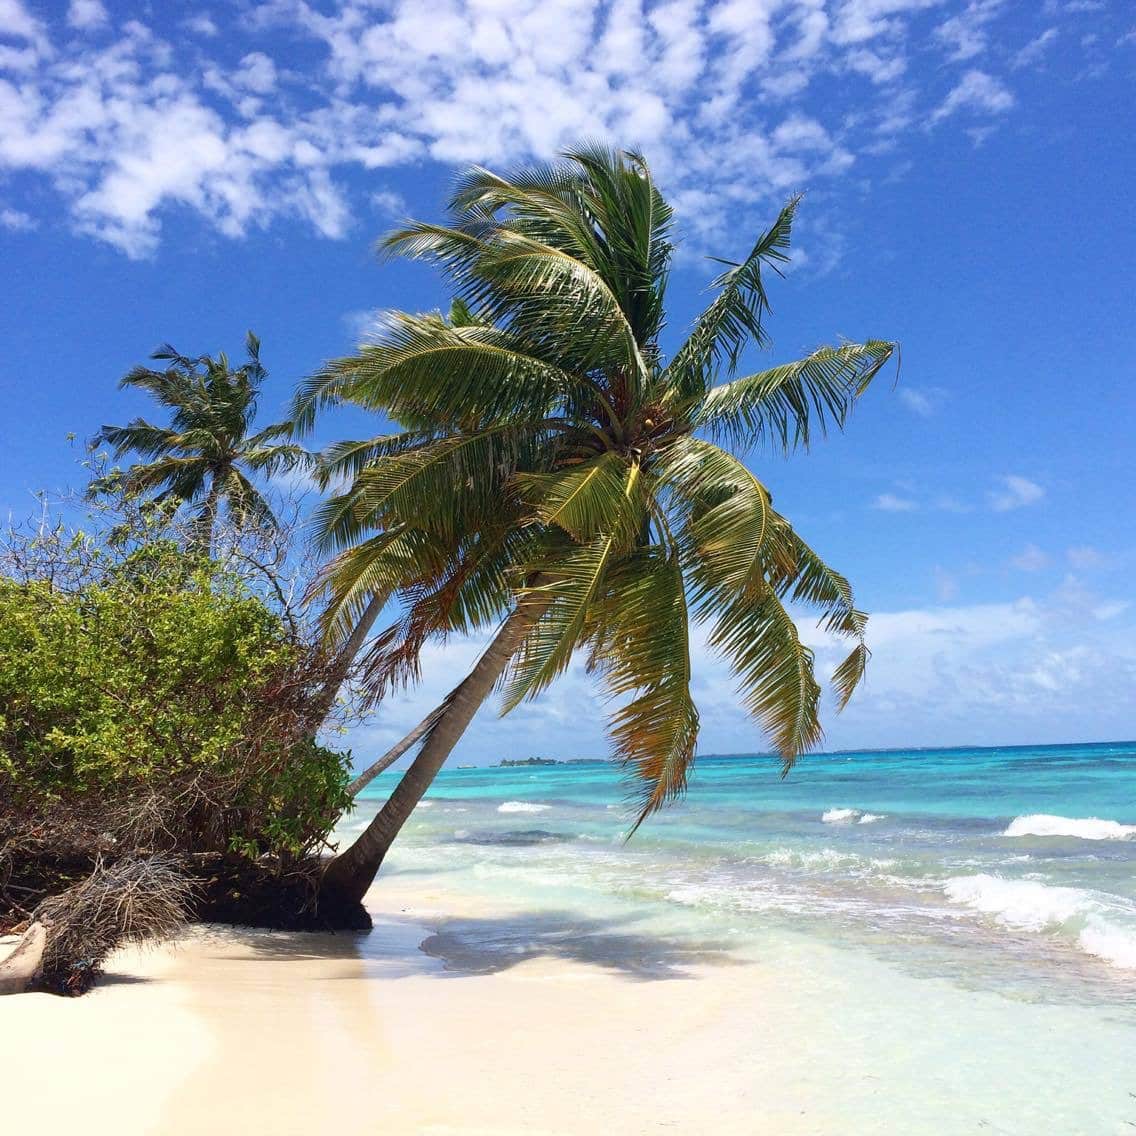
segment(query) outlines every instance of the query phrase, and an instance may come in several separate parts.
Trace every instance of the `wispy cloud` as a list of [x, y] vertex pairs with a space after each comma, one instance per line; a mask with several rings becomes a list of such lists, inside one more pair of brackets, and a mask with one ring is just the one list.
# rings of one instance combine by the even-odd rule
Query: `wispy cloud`
[[986, 51], [988, 44], [988, 26], [1004, 9], [1004, 0], [973, 0], [959, 13], [945, 20], [935, 28], [933, 37], [949, 50], [949, 58], [954, 61], [968, 60]]
[[962, 111], [968, 111], [979, 114], [996, 115], [1010, 110], [1015, 105], [1015, 98], [1002, 81], [981, 70], [974, 69], [966, 72], [931, 116], [930, 123], [936, 124]]
[[932, 417], [946, 400], [946, 393], [942, 388], [934, 387], [923, 388], [899, 387], [898, 396], [902, 404], [914, 413], [922, 417]]
[[993, 511], [1004, 512], [1036, 504], [1045, 498], [1045, 489], [1034, 481], [1019, 475], [1006, 475], [999, 479], [1000, 488], [988, 494], [988, 501]]
[[915, 511], [919, 505], [912, 499], [891, 493], [882, 493], [873, 500], [872, 507], [878, 510], [888, 512], [908, 512]]
[[[94, 34], [78, 36], [36, 18], [22, 0], [0, 0], [1, 21], [12, 45], [0, 49], [0, 67], [11, 81], [0, 85], [0, 172], [45, 178], [66, 201], [74, 227], [138, 257], [152, 253], [160, 238], [163, 214], [172, 206], [194, 210], [225, 236], [237, 237], [282, 218], [298, 218], [332, 239], [351, 231], [355, 209], [349, 174], [428, 162], [505, 164], [551, 156], [567, 142], [590, 136], [643, 146], [670, 194], [684, 207], [688, 232], [696, 244], [731, 235], [742, 218], [754, 225], [791, 190], [837, 177], [883, 146], [894, 148], [929, 119], [939, 122], [963, 111], [1000, 115], [1015, 99], [1002, 80], [987, 71], [946, 70], [913, 78], [908, 61], [925, 47], [934, 27], [982, 28], [997, 6], [988, 0], [781, 0], [675, 0], [645, 6], [637, 0], [453, 0], [449, 3], [277, 0], [252, 3], [202, 64], [150, 25], [121, 17], [101, 0], [73, 0], [67, 15]], [[220, 10], [201, 9], [179, 27], [216, 39]], [[301, 43], [305, 66], [292, 68], [277, 54]], [[829, 99], [821, 81], [836, 76], [842, 98]], [[930, 28], [918, 17], [931, 8], [942, 15]]]
[[1049, 49], [1058, 38], [1059, 34], [1057, 27], [1050, 27], [1028, 43], [1014, 55], [1011, 65], [1015, 70], [1036, 65], [1047, 55]]
[[108, 22], [108, 13], [101, 0], [71, 0], [67, 14], [67, 23], [72, 27], [83, 30], [99, 27]]
[[1050, 564], [1050, 557], [1036, 544], [1030, 543], [1018, 554], [1010, 559], [1009, 565], [1024, 572], [1034, 572], [1042, 570]]
[[0, 209], [0, 226], [12, 231], [24, 231], [31, 230], [37, 227], [37, 223], [33, 217], [22, 211], [6, 207]]

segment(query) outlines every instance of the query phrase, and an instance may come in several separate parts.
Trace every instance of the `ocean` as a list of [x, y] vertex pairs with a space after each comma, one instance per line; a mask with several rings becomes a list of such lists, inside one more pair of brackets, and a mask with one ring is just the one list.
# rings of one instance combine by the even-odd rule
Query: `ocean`
[[[831, 753], [805, 756], [783, 780], [778, 760], [760, 755], [700, 756], [685, 799], [647, 821], [629, 841], [627, 784], [606, 762], [444, 770], [404, 830], [383, 871], [419, 874], [530, 915], [514, 922], [459, 920], [441, 929], [449, 964], [472, 973], [500, 966], [502, 957], [558, 952], [619, 969], [636, 980], [681, 975], [690, 959], [738, 951], [784, 969], [801, 988], [801, 1013], [817, 1034], [817, 1054], [870, 1067], [872, 1046], [884, 1065], [923, 1052], [940, 1065], [931, 1091], [920, 1073], [890, 1088], [891, 1127], [867, 1101], [849, 1131], [1114, 1133], [1136, 1130], [1136, 1125], [1136, 800], [1136, 743]], [[372, 784], [341, 833], [347, 837], [369, 818], [397, 779], [389, 772]], [[849, 1023], [873, 1022], [870, 1038]]]

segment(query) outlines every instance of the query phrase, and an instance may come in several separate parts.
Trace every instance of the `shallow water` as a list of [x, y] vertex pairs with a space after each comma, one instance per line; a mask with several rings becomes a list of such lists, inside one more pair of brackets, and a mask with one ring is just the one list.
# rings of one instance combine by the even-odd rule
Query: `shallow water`
[[[491, 970], [502, 956], [567, 950], [558, 928], [569, 928], [576, 957], [625, 950], [616, 964], [641, 977], [726, 948], [808, 971], [794, 979], [820, 999], [851, 1000], [858, 1015], [871, 1015], [881, 1057], [927, 1047], [925, 1015], [938, 1013], [951, 1044], [935, 1052], [952, 1067], [937, 1071], [939, 1087], [978, 1063], [988, 1070], [966, 1110], [948, 1123], [941, 1107], [904, 1129], [879, 1126], [867, 1104], [858, 1131], [1124, 1132], [1136, 1128], [1136, 1077], [1128, 1072], [1136, 1046], [1136, 743], [1067, 746], [840, 753], [806, 757], [782, 780], [778, 761], [762, 756], [700, 757], [686, 800], [647, 822], [628, 843], [626, 786], [607, 763], [444, 771], [409, 823], [387, 866], [392, 873], [442, 874], [448, 885], [533, 913], [517, 924], [473, 920], [446, 928], [442, 941], [454, 965]], [[810, 1005], [820, 1048], [838, 1053], [849, 1007]], [[367, 821], [398, 775], [385, 775], [372, 786], [343, 835]], [[895, 1088], [889, 1106], [917, 1117], [926, 1085], [916, 1079]], [[1056, 1108], [1067, 1118], [1055, 1127], [1035, 1127]]]
[[[653, 905], [658, 914], [708, 914], [742, 932], [775, 923], [883, 952], [899, 946], [908, 965], [956, 966], [963, 977], [981, 971], [1019, 986], [1024, 997], [1136, 999], [1136, 746], [1127, 744], [871, 752], [808, 756], [783, 780], [776, 760], [755, 756], [700, 758], [687, 799], [647, 822], [627, 844], [626, 786], [607, 763], [443, 771], [404, 835], [392, 865], [463, 872], [481, 886], [539, 895], [566, 890], [609, 902]], [[367, 818], [398, 775], [386, 775], [372, 786], [345, 831]]]

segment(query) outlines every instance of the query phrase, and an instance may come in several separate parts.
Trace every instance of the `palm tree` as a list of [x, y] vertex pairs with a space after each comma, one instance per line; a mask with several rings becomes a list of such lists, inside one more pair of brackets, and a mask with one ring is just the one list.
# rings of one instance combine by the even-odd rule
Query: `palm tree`
[[377, 341], [326, 367], [300, 387], [293, 414], [304, 429], [322, 406], [347, 403], [383, 413], [402, 427], [392, 434], [335, 445], [324, 456], [323, 479], [347, 485], [321, 505], [317, 517], [321, 548], [337, 553], [323, 572], [325, 634], [332, 643], [345, 641], [363, 618], [394, 600], [400, 618], [377, 636], [362, 661], [372, 698], [419, 676], [419, 653], [426, 642], [498, 627], [479, 662], [428, 721], [417, 757], [367, 829], [325, 871], [325, 894], [340, 899], [361, 899], [399, 830], [485, 699], [503, 683], [505, 712], [546, 689], [580, 648], [619, 706], [609, 718], [614, 754], [640, 789], [636, 824], [683, 792], [694, 757], [700, 717], [690, 694], [691, 618], [709, 623], [709, 642], [731, 662], [741, 698], [787, 766], [821, 739], [813, 652], [800, 641], [788, 604], [818, 608], [824, 629], [851, 640], [851, 652], [831, 677], [842, 707], [865, 671], [865, 622], [846, 579], [823, 562], [773, 506], [771, 493], [735, 452], [760, 444], [786, 454], [803, 449], [828, 427], [842, 428], [856, 399], [893, 354], [894, 344], [879, 340], [822, 347], [795, 362], [735, 378], [746, 345], [767, 346], [765, 272], [785, 263], [798, 199], [791, 200], [741, 263], [731, 263], [713, 284], [717, 294], [670, 357], [661, 348], [673, 218], [641, 155], [586, 146], [567, 151], [563, 162], [505, 178], [476, 167], [458, 183], [449, 226], [415, 223], [384, 240], [385, 251], [435, 263], [460, 297], [449, 316], [390, 313]]
[[[268, 475], [291, 470], [307, 462], [307, 452], [296, 443], [281, 441], [291, 433], [291, 423], [278, 423], [251, 434], [260, 388], [267, 374], [260, 360], [260, 340], [250, 331], [246, 338], [247, 362], [233, 371], [226, 355], [189, 357], [164, 344], [150, 358], [168, 363], [163, 371], [137, 366], [120, 381], [120, 387], [141, 388], [174, 413], [169, 426], [163, 428], [138, 417], [126, 426], [103, 426], [93, 444], [110, 444], [116, 459], [132, 452], [147, 460], [128, 467], [120, 483], [131, 493], [152, 495], [154, 501], [193, 506], [193, 543], [199, 552], [210, 555], [220, 507], [224, 503], [238, 527], [275, 527], [277, 521], [267, 500], [255, 487], [245, 471]], [[92, 485], [95, 491], [109, 483], [105, 477]]]

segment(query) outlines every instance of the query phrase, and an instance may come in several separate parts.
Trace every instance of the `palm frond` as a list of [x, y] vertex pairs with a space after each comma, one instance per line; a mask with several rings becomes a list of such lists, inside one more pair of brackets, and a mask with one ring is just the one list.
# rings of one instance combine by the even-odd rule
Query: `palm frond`
[[711, 283], [719, 292], [699, 318], [690, 334], [665, 369], [662, 380], [668, 401], [679, 404], [702, 396], [709, 386], [717, 369], [724, 365], [729, 372], [735, 368], [746, 345], [751, 341], [761, 348], [769, 345], [763, 322], [770, 309], [763, 277], [763, 268], [779, 271], [777, 265], [787, 263], [793, 221], [801, 198], [798, 194], [787, 203], [770, 229], [759, 237], [745, 260], [731, 266]]
[[684, 793], [698, 735], [699, 716], [690, 691], [691, 671], [688, 613], [681, 565], [658, 546], [638, 549], [610, 571], [595, 619], [598, 631], [592, 643], [590, 669], [600, 671], [613, 698], [632, 697], [613, 714], [610, 730], [617, 757], [640, 787], [636, 793], [638, 811], [632, 833], [649, 815]]
[[580, 543], [590, 543], [601, 533], [609, 533], [615, 536], [621, 546], [627, 546], [642, 526], [646, 508], [640, 465], [613, 451], [606, 451], [594, 458], [552, 473], [521, 473], [516, 476], [522, 499], [542, 523], [559, 527]]
[[799, 755], [817, 746], [824, 735], [818, 718], [820, 687], [814, 675], [813, 651], [802, 643], [792, 618], [772, 589], [737, 594], [719, 608], [708, 641], [727, 658], [739, 683], [738, 692], [746, 708], [761, 724], [769, 740], [782, 758], [786, 772]]
[[895, 344], [876, 340], [819, 349], [803, 359], [712, 388], [691, 419], [693, 429], [705, 429], [742, 447], [767, 440], [785, 452], [809, 445], [816, 430], [823, 434], [830, 426], [842, 430], [855, 402], [895, 351]]

